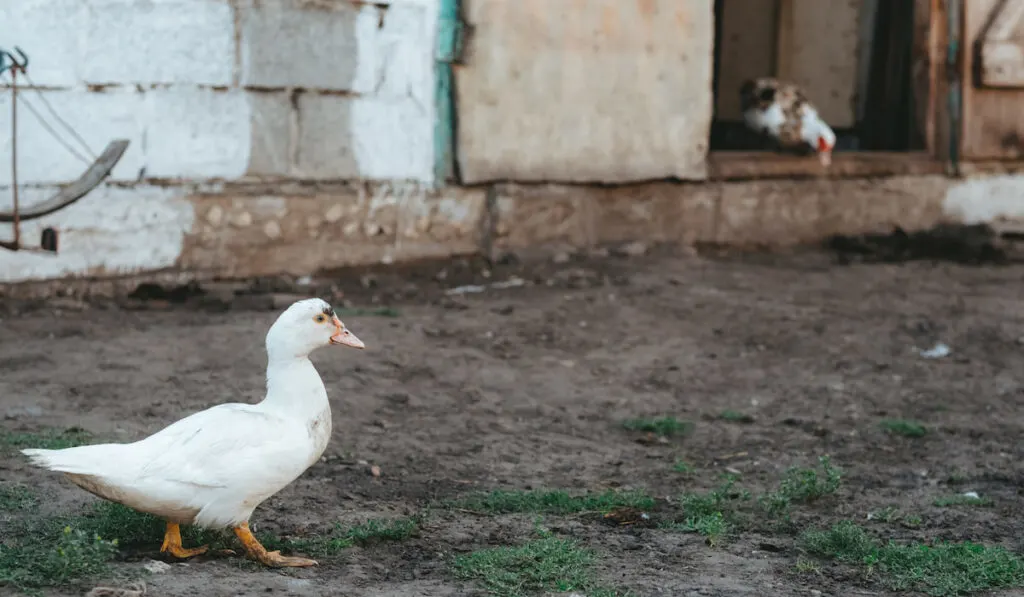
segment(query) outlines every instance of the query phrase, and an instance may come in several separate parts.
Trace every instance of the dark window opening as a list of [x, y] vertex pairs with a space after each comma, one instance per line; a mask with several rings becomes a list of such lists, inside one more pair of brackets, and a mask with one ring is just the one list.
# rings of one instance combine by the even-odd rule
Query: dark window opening
[[770, 141], [745, 127], [740, 106], [739, 89], [745, 79], [766, 76], [797, 84], [837, 135], [835, 151], [918, 151], [926, 148], [925, 135], [915, 109], [913, 74], [914, 0], [715, 0], [714, 109], [710, 142], [711, 151], [771, 151]]

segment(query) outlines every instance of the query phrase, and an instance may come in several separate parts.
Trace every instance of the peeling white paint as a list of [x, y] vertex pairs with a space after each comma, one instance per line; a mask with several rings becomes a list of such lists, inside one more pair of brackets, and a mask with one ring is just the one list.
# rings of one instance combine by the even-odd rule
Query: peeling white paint
[[[88, 198], [48, 217], [22, 224], [23, 243], [38, 245], [42, 228], [55, 227], [60, 233], [58, 254], [0, 250], [0, 283], [50, 279], [68, 276], [106, 276], [161, 269], [173, 266], [181, 254], [186, 234], [191, 231], [195, 217], [193, 204], [183, 196], [182, 190], [151, 187], [128, 189], [112, 187], [103, 187], [94, 191]], [[32, 188], [23, 193], [26, 204], [35, 203], [56, 192], [56, 188]], [[0, 225], [0, 234], [5, 239], [12, 239], [11, 224]], [[9, 209], [9, 201], [0, 202], [0, 209]]]
[[1018, 175], [997, 176], [973, 178], [961, 183], [949, 186], [943, 204], [944, 213], [954, 220], [967, 224], [990, 223], [1002, 220], [1024, 220], [1024, 176]]

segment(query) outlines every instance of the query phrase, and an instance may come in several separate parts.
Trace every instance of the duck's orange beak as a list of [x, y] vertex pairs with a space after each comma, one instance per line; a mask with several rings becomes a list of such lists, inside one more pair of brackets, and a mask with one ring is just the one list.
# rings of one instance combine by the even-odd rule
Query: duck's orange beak
[[335, 328], [335, 332], [330, 338], [331, 345], [342, 345], [360, 349], [365, 349], [364, 343], [347, 329], [341, 320], [336, 315], [332, 321]]

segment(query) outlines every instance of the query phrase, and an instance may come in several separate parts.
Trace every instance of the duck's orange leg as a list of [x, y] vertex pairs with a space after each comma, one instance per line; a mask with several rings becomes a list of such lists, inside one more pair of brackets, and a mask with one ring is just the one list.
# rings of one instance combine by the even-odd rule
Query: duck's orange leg
[[318, 565], [318, 561], [297, 557], [288, 557], [280, 555], [279, 551], [268, 552], [259, 542], [251, 532], [247, 522], [234, 528], [235, 533], [250, 557], [269, 567], [305, 567]]
[[208, 550], [208, 546], [203, 546], [189, 549], [182, 546], [182, 540], [180, 532], [180, 526], [176, 523], [168, 522], [163, 543], [159, 552], [165, 552], [176, 558], [183, 559], [203, 554]]

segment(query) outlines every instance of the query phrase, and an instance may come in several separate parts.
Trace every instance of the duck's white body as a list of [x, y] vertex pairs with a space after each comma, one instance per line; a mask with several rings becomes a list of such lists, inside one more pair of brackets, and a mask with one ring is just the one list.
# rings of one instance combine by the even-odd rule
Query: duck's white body
[[57, 450], [23, 450], [36, 465], [66, 473], [75, 484], [103, 498], [182, 524], [193, 524], [210, 528], [223, 528], [246, 522], [258, 505], [296, 479], [323, 455], [332, 431], [331, 414], [326, 389], [308, 357], [287, 362], [268, 364], [268, 396], [257, 405], [233, 403], [219, 405], [186, 417], [144, 439], [130, 444], [104, 444]]
[[[135, 443], [91, 445], [59, 450], [26, 449], [22, 452], [41, 467], [66, 473], [75, 484], [98, 496], [179, 524], [194, 524], [209, 528], [235, 527], [247, 521], [257, 506], [296, 479], [323, 455], [332, 431], [331, 413], [325, 386], [307, 355], [315, 348], [330, 343], [361, 347], [362, 343], [348, 332], [322, 300], [313, 299], [297, 303], [282, 315], [267, 334], [267, 391], [265, 399], [256, 405], [233, 403], [219, 405], [186, 417]], [[339, 327], [319, 338], [320, 328], [304, 329], [328, 312]]]

